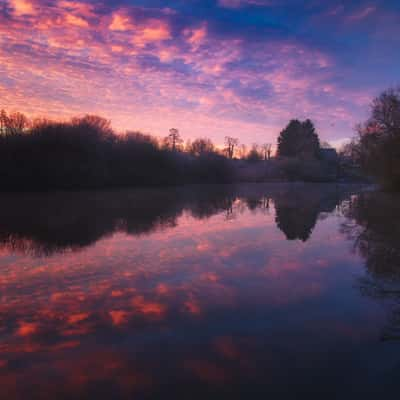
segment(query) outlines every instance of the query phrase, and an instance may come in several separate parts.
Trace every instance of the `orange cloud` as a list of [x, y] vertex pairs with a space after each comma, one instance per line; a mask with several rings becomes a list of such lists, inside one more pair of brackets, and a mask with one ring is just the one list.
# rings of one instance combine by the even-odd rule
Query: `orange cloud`
[[[357, 107], [363, 107], [370, 94], [352, 89], [346, 93], [329, 80], [335, 61], [323, 53], [296, 42], [289, 43], [284, 39], [260, 40], [255, 47], [243, 37], [215, 35], [209, 22], [202, 20], [192, 26], [183, 26], [175, 22], [177, 12], [172, 10], [140, 8], [127, 5], [116, 8], [104, 2], [20, 0], [9, 0], [11, 15], [0, 15], [0, 34], [3, 39], [0, 54], [0, 96], [8, 99], [9, 109], [18, 109], [32, 116], [66, 118], [83, 112], [100, 114], [111, 119], [115, 128], [122, 131], [131, 128], [160, 135], [167, 134], [168, 127], [178, 125], [183, 136], [191, 139], [208, 131], [217, 145], [223, 145], [224, 137], [234, 131], [244, 135], [242, 142], [274, 141], [278, 132], [290, 118], [312, 116], [319, 128], [337, 133], [338, 128], [327, 125], [327, 121], [338, 120], [352, 128]], [[328, 98], [338, 106], [328, 108], [321, 98]], [[361, 16], [373, 12], [362, 10]]]
[[111, 23], [108, 28], [112, 31], [127, 31], [133, 29], [134, 25], [129, 17], [119, 13], [114, 13], [116, 14], [113, 14]]
[[36, 333], [38, 329], [38, 325], [35, 323], [24, 322], [20, 322], [19, 327], [17, 331], [17, 335], [25, 337], [25, 336], [29, 336]]
[[112, 310], [114, 311], [110, 311], [109, 314], [112, 320], [112, 322], [115, 326], [119, 326], [123, 324], [127, 321], [128, 315], [128, 313], [124, 311], [118, 310]]
[[71, 14], [67, 14], [66, 17], [66, 22], [69, 24], [79, 27], [87, 28], [89, 26], [88, 22], [84, 19], [80, 17]]
[[200, 45], [204, 42], [207, 36], [207, 27], [204, 23], [204, 25], [198, 28], [189, 30], [185, 30], [184, 34], [187, 36], [187, 42], [192, 46], [193, 50], [197, 50]]
[[138, 310], [140, 313], [160, 316], [165, 313], [166, 309], [166, 307], [162, 304], [154, 302], [145, 301], [143, 296], [136, 296], [132, 301], [132, 303], [136, 310]]
[[172, 37], [168, 26], [160, 21], [157, 21], [152, 23], [149, 27], [144, 28], [141, 37], [146, 41], [155, 41], [166, 40]]
[[82, 321], [86, 320], [89, 316], [89, 314], [87, 313], [77, 313], [79, 314], [75, 314], [71, 315], [68, 319], [68, 322], [71, 324], [75, 324]]
[[140, 47], [142, 47], [149, 43], [155, 42], [159, 42], [167, 40], [171, 38], [171, 34], [170, 29], [168, 25], [162, 21], [154, 19], [147, 21], [145, 26], [135, 29], [134, 34], [134, 38], [132, 39], [132, 43]]
[[57, 4], [61, 9], [65, 9], [74, 13], [74, 15], [78, 15], [82, 17], [91, 18], [93, 18], [97, 16], [95, 12], [93, 4], [78, 1], [60, 0]]
[[26, 0], [10, 0], [11, 7], [15, 10], [14, 11], [15, 15], [19, 16], [28, 15], [32, 15], [36, 14], [36, 11], [33, 5], [30, 1]]

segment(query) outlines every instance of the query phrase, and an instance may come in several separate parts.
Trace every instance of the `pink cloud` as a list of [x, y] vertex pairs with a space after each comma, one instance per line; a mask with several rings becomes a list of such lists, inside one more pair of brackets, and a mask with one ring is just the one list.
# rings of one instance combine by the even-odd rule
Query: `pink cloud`
[[191, 45], [193, 50], [197, 50], [200, 45], [204, 42], [207, 36], [207, 27], [205, 24], [195, 29], [185, 29], [184, 34], [187, 38], [187, 42]]
[[34, 5], [31, 1], [27, 0], [9, 0], [9, 2], [16, 16], [31, 15], [33, 15], [37, 13], [37, 11], [34, 6]]
[[84, 19], [80, 17], [76, 16], [72, 14], [67, 14], [66, 17], [66, 21], [68, 24], [75, 25], [75, 26], [85, 28], [89, 26], [88, 22]]
[[[34, 1], [18, 3], [20, 12], [11, 18], [0, 17], [0, 32], [2, 37], [0, 73], [12, 84], [13, 90], [9, 89], [5, 81], [0, 81], [0, 94], [9, 101], [8, 108], [22, 111], [34, 116], [46, 114], [51, 117], [66, 118], [83, 112], [98, 113], [112, 119], [113, 124], [118, 130], [137, 129], [163, 136], [171, 126], [178, 126], [185, 137], [204, 136], [205, 131], [218, 144], [222, 144], [225, 136], [234, 130], [248, 143], [260, 140], [274, 141], [277, 134], [288, 119], [305, 115], [315, 118], [318, 125], [336, 116], [345, 117], [346, 122], [355, 120], [349, 108], [339, 104], [335, 109], [326, 107], [321, 101], [309, 98], [318, 95], [333, 99], [338, 97], [339, 90], [333, 83], [327, 83], [336, 62], [328, 55], [300, 43], [279, 39], [262, 40], [254, 46], [236, 37], [218, 37], [211, 31], [207, 21], [180, 30], [173, 27], [171, 20], [175, 13], [162, 9], [148, 16], [134, 7], [119, 8], [100, 12], [97, 5], [76, 1], [59, 1], [53, 8]], [[347, 99], [366, 98], [366, 94], [350, 92], [341, 95]], [[258, 67], [253, 70], [236, 67], [246, 60]], [[28, 23], [34, 27], [32, 31], [25, 28]], [[40, 13], [33, 13], [40, 5]], [[27, 95], [32, 101], [26, 103]]]
[[132, 23], [131, 18], [127, 16], [120, 13], [114, 13], [112, 17], [112, 20], [109, 26], [110, 30], [115, 31], [124, 31], [131, 30], [134, 28], [134, 24]]
[[89, 18], [94, 18], [96, 17], [96, 13], [93, 5], [89, 3], [81, 2], [83, 1], [64, 0], [60, 0], [57, 2], [57, 6], [62, 9], [66, 10], [82, 17]]
[[132, 41], [136, 46], [142, 47], [149, 43], [155, 42], [159, 42], [167, 40], [171, 38], [171, 34], [169, 26], [164, 22], [156, 19], [152, 19], [147, 22], [145, 26], [141, 27], [134, 32], [134, 37]]

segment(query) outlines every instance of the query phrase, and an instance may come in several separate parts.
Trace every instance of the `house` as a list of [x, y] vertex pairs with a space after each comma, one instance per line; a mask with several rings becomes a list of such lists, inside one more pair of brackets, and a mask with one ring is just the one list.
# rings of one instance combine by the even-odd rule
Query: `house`
[[327, 162], [337, 164], [339, 161], [338, 155], [336, 149], [332, 148], [321, 148], [320, 151], [321, 159]]

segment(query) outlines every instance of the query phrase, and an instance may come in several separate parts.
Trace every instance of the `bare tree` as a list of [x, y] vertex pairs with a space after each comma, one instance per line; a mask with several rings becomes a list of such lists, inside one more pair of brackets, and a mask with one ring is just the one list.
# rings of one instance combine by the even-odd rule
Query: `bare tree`
[[399, 155], [400, 143], [400, 86], [399, 88], [389, 89], [385, 91], [373, 101], [371, 108], [371, 117], [364, 124], [360, 124], [357, 128], [358, 134], [358, 144], [360, 159], [360, 165], [364, 168], [366, 172], [376, 177], [382, 184], [388, 188], [398, 190], [400, 189], [400, 159]]
[[198, 156], [205, 154], [214, 152], [214, 145], [210, 139], [206, 138], [198, 138], [193, 141], [188, 148], [189, 152], [193, 155]]
[[262, 148], [263, 156], [264, 160], [270, 160], [271, 156], [272, 144], [268, 143], [264, 143], [261, 147]]
[[169, 135], [167, 136], [167, 140], [172, 151], [176, 151], [178, 148], [183, 142], [182, 138], [180, 137], [179, 130], [175, 128], [171, 128], [169, 131]]
[[235, 148], [238, 146], [239, 142], [239, 139], [227, 136], [226, 135], [225, 140], [226, 150], [228, 158], [232, 159], [234, 155]]
[[190, 153], [191, 153], [192, 145], [192, 141], [189, 139], [187, 139], [184, 146], [185, 152]]
[[259, 161], [263, 159], [262, 154], [260, 150], [260, 146], [258, 144], [254, 143], [253, 143], [251, 148], [248, 154], [247, 155], [247, 160], [250, 161]]
[[91, 115], [89, 114], [82, 117], [76, 117], [71, 120], [73, 126], [77, 126], [84, 127], [99, 133], [105, 137], [113, 134], [113, 130], [111, 126], [111, 121], [105, 118], [95, 115]]
[[15, 112], [8, 115], [5, 110], [1, 110], [0, 115], [0, 123], [1, 133], [8, 135], [15, 135], [21, 133], [29, 127], [30, 122], [28, 118], [23, 114], [19, 112]]
[[0, 112], [0, 134], [4, 134], [6, 133], [7, 117], [8, 119], [6, 111], [3, 108]]
[[339, 150], [338, 154], [341, 159], [354, 165], [358, 165], [360, 161], [361, 157], [360, 156], [360, 146], [358, 141], [357, 138], [353, 138], [350, 142], [343, 144]]
[[238, 147], [238, 155], [240, 159], [245, 159], [247, 155], [247, 146], [244, 144], [240, 144]]
[[372, 115], [370, 120], [371, 124], [375, 124], [381, 133], [389, 137], [398, 136], [400, 135], [400, 85], [399, 87], [387, 89], [381, 95], [374, 99], [371, 107], [372, 109]]
[[43, 128], [52, 124], [53, 122], [50, 120], [44, 117], [35, 117], [31, 122], [31, 126], [32, 130], [37, 130]]

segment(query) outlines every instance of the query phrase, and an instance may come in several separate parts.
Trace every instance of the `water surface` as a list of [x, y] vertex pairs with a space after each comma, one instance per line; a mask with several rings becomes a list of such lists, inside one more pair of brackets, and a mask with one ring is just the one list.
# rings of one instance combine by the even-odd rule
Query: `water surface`
[[341, 185], [285, 184], [255, 185], [197, 186], [185, 188], [19, 195], [3, 194], [0, 200], [0, 389], [6, 399], [31, 399], [254, 398], [272, 395], [278, 398], [375, 398], [379, 395], [398, 395], [400, 387], [400, 204], [398, 196], [375, 192], [369, 188]]

